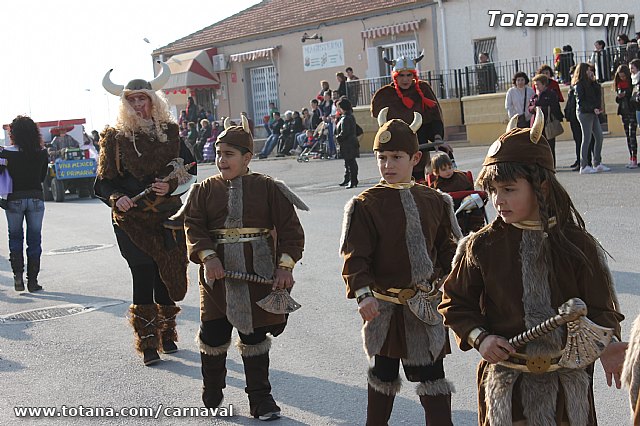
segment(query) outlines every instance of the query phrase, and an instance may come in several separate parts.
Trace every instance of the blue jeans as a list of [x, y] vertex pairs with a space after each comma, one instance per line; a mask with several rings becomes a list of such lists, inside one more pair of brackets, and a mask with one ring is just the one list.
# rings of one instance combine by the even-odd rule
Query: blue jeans
[[268, 137], [262, 150], [259, 154], [259, 155], [264, 156], [269, 156], [272, 151], [277, 144], [280, 136], [280, 134], [277, 134], [273, 133]]
[[8, 202], [8, 207], [5, 211], [8, 225], [9, 243], [9, 249], [10, 253], [23, 254], [23, 243], [24, 237], [23, 224], [26, 218], [27, 229], [26, 229], [27, 251], [26, 249], [27, 258], [40, 258], [42, 252], [41, 243], [41, 232], [45, 208], [43, 200], [33, 198], [13, 200]]

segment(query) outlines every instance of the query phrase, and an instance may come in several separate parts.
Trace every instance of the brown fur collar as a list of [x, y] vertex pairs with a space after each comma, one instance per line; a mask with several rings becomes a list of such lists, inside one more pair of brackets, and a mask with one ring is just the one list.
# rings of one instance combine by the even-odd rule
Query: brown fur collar
[[[166, 131], [168, 142], [161, 142], [157, 140], [157, 136], [140, 133], [128, 136], [123, 132], [111, 127], [104, 130], [100, 144], [101, 148], [98, 165], [98, 177], [112, 179], [126, 170], [138, 179], [149, 177], [164, 177], [170, 170], [167, 166], [170, 160], [179, 156], [180, 146], [179, 129], [175, 123], [168, 123]], [[142, 154], [138, 157], [136, 150]], [[120, 165], [116, 157], [120, 159]]]

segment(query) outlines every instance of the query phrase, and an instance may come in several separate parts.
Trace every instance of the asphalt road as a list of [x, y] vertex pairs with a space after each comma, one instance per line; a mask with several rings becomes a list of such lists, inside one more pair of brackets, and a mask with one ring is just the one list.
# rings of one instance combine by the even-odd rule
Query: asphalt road
[[[68, 417], [17, 419], [13, 407], [67, 407], [67, 411], [89, 413], [90, 407], [135, 408], [199, 407], [201, 382], [199, 354], [193, 340], [200, 322], [195, 264], [189, 269], [192, 282], [178, 319], [179, 351], [152, 367], [144, 367], [132, 346], [132, 331], [125, 316], [131, 299], [131, 281], [128, 269], [117, 248], [109, 220], [109, 209], [97, 200], [80, 200], [70, 197], [63, 203], [47, 202], [44, 226], [41, 283], [46, 291], [36, 294], [16, 293], [13, 289], [6, 237], [0, 240], [0, 317], [28, 310], [72, 304], [96, 308], [55, 319], [33, 322], [0, 321], [0, 424], [149, 424], [149, 418], [113, 417]], [[280, 425], [363, 424], [366, 404], [366, 377], [367, 361], [361, 346], [360, 321], [354, 301], [346, 300], [338, 248], [344, 203], [357, 192], [338, 187], [343, 171], [342, 161], [313, 160], [305, 165], [286, 159], [253, 161], [252, 169], [285, 180], [310, 206], [312, 211], [299, 213], [308, 238], [304, 258], [295, 270], [296, 286], [293, 295], [304, 307], [291, 316], [286, 333], [274, 340], [271, 356], [273, 394], [284, 412]], [[628, 159], [624, 139], [605, 139], [604, 162], [614, 169], [608, 173], [583, 176], [560, 167], [558, 174], [591, 231], [611, 254], [610, 264], [626, 320], [623, 324], [623, 336], [628, 336], [631, 323], [640, 310], [640, 278], [638, 224], [640, 171], [623, 168]], [[458, 389], [453, 398], [453, 420], [456, 425], [476, 425], [476, 398], [475, 369], [478, 356], [474, 351], [462, 353], [456, 347], [444, 362], [448, 377]], [[229, 351], [227, 387], [224, 404], [233, 404], [233, 418], [168, 417], [163, 411], [158, 417], [159, 424], [252, 424], [244, 391], [243, 366], [235, 348]], [[626, 391], [606, 388], [603, 372], [598, 364], [595, 385], [598, 416], [602, 425], [629, 424], [629, 410]], [[415, 385], [407, 382], [396, 399], [391, 424], [424, 424], [423, 412], [415, 392]], [[487, 147], [457, 147], [456, 156], [459, 168], [477, 173]], [[359, 158], [361, 187], [377, 183], [378, 175], [373, 156]], [[563, 167], [573, 162], [573, 143], [558, 143], [558, 164]], [[200, 167], [199, 179], [216, 173], [214, 165]], [[4, 215], [0, 215], [1, 228], [6, 229]], [[82, 251], [97, 245], [102, 249]]]

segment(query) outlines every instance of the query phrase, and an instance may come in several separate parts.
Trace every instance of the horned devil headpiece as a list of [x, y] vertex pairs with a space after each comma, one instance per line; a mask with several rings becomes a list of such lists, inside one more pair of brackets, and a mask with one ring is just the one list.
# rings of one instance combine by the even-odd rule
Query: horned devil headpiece
[[163, 88], [168, 81], [171, 75], [170, 67], [165, 63], [158, 61], [156, 62], [161, 65], [161, 69], [159, 75], [149, 82], [143, 79], [136, 79], [132, 80], [125, 86], [116, 84], [111, 81], [110, 76], [113, 69], [110, 69], [103, 78], [102, 83], [104, 88], [110, 93], [116, 96], [126, 96], [134, 92], [154, 92]]
[[512, 162], [528, 164], [535, 164], [551, 171], [555, 173], [555, 168], [552, 153], [549, 145], [546, 139], [543, 135], [544, 125], [544, 114], [540, 108], [536, 107], [535, 119], [532, 128], [517, 128], [517, 122], [518, 116], [514, 114], [507, 127], [505, 133], [498, 138], [491, 146], [483, 163], [483, 167], [499, 163], [508, 162]]
[[389, 108], [385, 107], [380, 112], [377, 117], [379, 129], [374, 138], [373, 151], [402, 151], [407, 152], [410, 156], [418, 151], [418, 142], [416, 133], [422, 124], [422, 115], [414, 111], [414, 119], [412, 123], [408, 124], [400, 119], [393, 119], [387, 122], [387, 115]]
[[216, 145], [220, 143], [225, 143], [246, 149], [253, 154], [253, 141], [248, 120], [243, 114], [241, 117], [242, 122], [242, 126], [232, 126], [228, 116], [224, 121], [224, 131], [217, 137]]

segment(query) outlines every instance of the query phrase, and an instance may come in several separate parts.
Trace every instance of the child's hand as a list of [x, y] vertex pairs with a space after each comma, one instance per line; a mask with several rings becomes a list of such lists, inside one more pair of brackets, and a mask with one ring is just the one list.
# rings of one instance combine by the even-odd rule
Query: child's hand
[[620, 379], [627, 347], [627, 342], [611, 342], [602, 354], [600, 358], [606, 376], [607, 384], [610, 388], [612, 385], [612, 378], [615, 380], [616, 388], [621, 389], [621, 383]]
[[215, 257], [205, 262], [204, 267], [205, 283], [212, 288], [215, 281], [216, 280], [224, 278], [224, 269], [219, 257]]
[[293, 279], [292, 272], [284, 269], [276, 269], [274, 276], [274, 281], [273, 285], [272, 290], [276, 290], [286, 288], [284, 289], [292, 288], [295, 282]]
[[365, 297], [358, 305], [358, 310], [360, 314], [364, 321], [371, 321], [379, 315], [378, 304], [377, 300], [373, 297]]
[[478, 349], [483, 358], [490, 363], [496, 363], [500, 361], [504, 361], [508, 359], [509, 355], [515, 352], [515, 349], [509, 344], [507, 340], [500, 336], [494, 335], [489, 335], [483, 340]]

